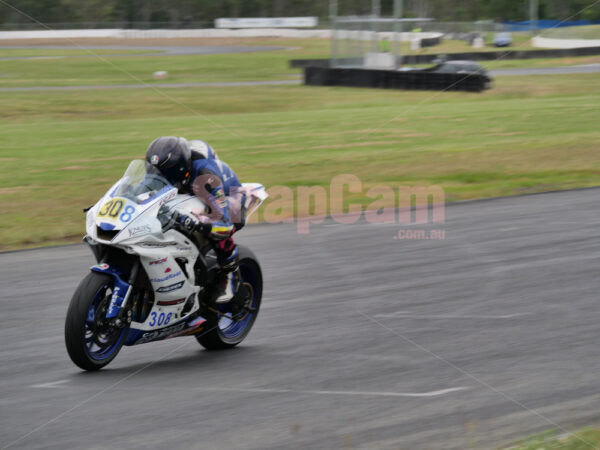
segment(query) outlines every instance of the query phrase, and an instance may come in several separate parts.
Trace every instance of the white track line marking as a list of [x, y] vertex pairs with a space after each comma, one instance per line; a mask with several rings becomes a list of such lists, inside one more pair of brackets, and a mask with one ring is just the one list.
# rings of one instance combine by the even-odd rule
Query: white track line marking
[[322, 395], [355, 395], [378, 396], [405, 397], [435, 397], [458, 391], [466, 390], [469, 387], [457, 387], [455, 388], [451, 388], [440, 390], [421, 393], [409, 393], [387, 392], [352, 391], [300, 391], [298, 392]]
[[68, 380], [58, 380], [58, 381], [46, 383], [31, 385], [31, 387], [36, 388], [63, 388], [67, 386], [59, 386], [62, 384], [67, 383], [70, 381]]
[[389, 314], [381, 314], [375, 315], [372, 317], [381, 318], [388, 318], [392, 317], [399, 318], [426, 319], [509, 319], [524, 316], [531, 315], [531, 313], [518, 313], [503, 315], [432, 315], [420, 315], [406, 314], [402, 312], [396, 312]]
[[195, 390], [219, 392], [235, 392], [258, 393], [278, 394], [283, 393], [321, 395], [335, 395], [358, 396], [370, 396], [393, 397], [435, 397], [455, 392], [470, 389], [467, 387], [458, 387], [420, 393], [385, 392], [371, 391], [342, 391], [320, 390], [305, 390], [283, 389], [253, 388], [207, 388], [199, 387]]

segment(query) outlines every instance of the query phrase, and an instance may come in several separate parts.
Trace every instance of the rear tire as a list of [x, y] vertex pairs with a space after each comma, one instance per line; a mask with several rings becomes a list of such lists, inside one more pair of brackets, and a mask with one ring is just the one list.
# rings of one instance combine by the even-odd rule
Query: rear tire
[[82, 369], [90, 371], [98, 370], [110, 363], [116, 356], [124, 343], [129, 327], [117, 328], [107, 326], [100, 324], [105, 316], [107, 307], [115, 280], [111, 276], [91, 271], [81, 282], [77, 288], [71, 300], [67, 313], [65, 325], [65, 341], [67, 350], [72, 362]]
[[240, 313], [240, 321], [234, 321], [228, 318], [226, 314], [220, 314], [210, 311], [206, 314], [203, 314], [207, 321], [204, 327], [205, 331], [195, 337], [201, 345], [208, 350], [216, 350], [232, 348], [242, 342], [248, 334], [253, 326], [259, 312], [262, 296], [262, 289], [263, 289], [261, 268], [256, 257], [251, 250], [243, 246], [238, 246], [239, 252], [239, 266], [241, 278], [241, 283], [246, 283], [251, 297], [250, 304], [252, 311], [248, 311], [244, 314]]

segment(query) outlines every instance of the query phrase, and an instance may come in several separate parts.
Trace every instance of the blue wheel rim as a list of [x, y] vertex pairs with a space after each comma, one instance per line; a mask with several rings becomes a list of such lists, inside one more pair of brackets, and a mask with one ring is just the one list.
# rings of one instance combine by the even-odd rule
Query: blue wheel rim
[[101, 303], [111, 288], [110, 282], [100, 288], [95, 294], [89, 306], [85, 323], [84, 338], [84, 345], [86, 353], [91, 359], [99, 361], [112, 357], [120, 347], [123, 340], [127, 333], [127, 327], [121, 329], [119, 336], [115, 339], [113, 343], [105, 347], [98, 346], [94, 338], [96, 336], [100, 342], [112, 340], [116, 330], [113, 328], [107, 328], [108, 333], [103, 333], [108, 336], [103, 338], [103, 334], [97, 332], [94, 321], [96, 313]]

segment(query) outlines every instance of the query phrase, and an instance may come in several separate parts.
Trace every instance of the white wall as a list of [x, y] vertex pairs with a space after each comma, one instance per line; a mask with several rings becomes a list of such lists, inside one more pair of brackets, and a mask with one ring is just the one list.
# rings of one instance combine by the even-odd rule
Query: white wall
[[318, 17], [279, 17], [275, 18], [219, 18], [215, 20], [215, 28], [224, 28], [229, 29], [233, 28], [237, 29], [248, 28], [315, 28], [318, 24]]
[[592, 47], [600, 47], [600, 40], [582, 39], [561, 39], [538, 37], [534, 37], [532, 40], [532, 45], [536, 47], [548, 48], [567, 49], [573, 48]]
[[134, 39], [145, 38], [215, 38], [222, 37], [226, 38], [245, 37], [274, 37], [307, 38], [311, 37], [328, 38], [331, 34], [330, 30], [308, 30], [286, 29], [241, 29], [237, 30], [223, 29], [206, 29], [164, 30], [159, 29], [149, 30], [109, 29], [100, 29], [98, 30], [49, 30], [27, 31], [8, 31], [0, 32], [0, 39], [22, 39], [89, 38], [130, 38]]
[[121, 30], [115, 29], [96, 29], [92, 30], [53, 30], [9, 31], [0, 31], [0, 39], [33, 39], [56, 38], [78, 38], [82, 37], [89, 38], [106, 38], [117, 37]]
[[[203, 29], [169, 30], [159, 29], [142, 30], [120, 29], [76, 30], [49, 30], [27, 31], [8, 31], [0, 32], [0, 39], [49, 39], [64, 38], [68, 39], [79, 38], [129, 38], [133, 39], [152, 38], [166, 39], [171, 38], [228, 38], [261, 37], [304, 38], [331, 38], [331, 30], [318, 29], [304, 30], [285, 28], [276, 29], [272, 28], [254, 29]], [[403, 32], [401, 40], [408, 40], [416, 38], [440, 37], [440, 33], [431, 33], [423, 32], [419, 33]], [[380, 32], [379, 38], [392, 40], [393, 32]], [[371, 39], [370, 33], [362, 33], [361, 38], [367, 40]]]

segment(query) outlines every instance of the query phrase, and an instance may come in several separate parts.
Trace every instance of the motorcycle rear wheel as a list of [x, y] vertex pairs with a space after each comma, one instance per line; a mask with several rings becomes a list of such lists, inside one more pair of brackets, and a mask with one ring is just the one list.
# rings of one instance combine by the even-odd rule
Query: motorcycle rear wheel
[[239, 312], [234, 316], [227, 308], [227, 303], [222, 307], [223, 311], [219, 314], [213, 311], [203, 315], [207, 320], [202, 333], [195, 336], [199, 343], [208, 350], [216, 350], [232, 348], [244, 340], [253, 326], [258, 314], [261, 302], [263, 285], [261, 268], [256, 257], [251, 250], [243, 246], [238, 246], [239, 254], [239, 267], [242, 284], [246, 284], [250, 297], [248, 304], [251, 309]]
[[77, 288], [71, 300], [67, 313], [65, 325], [65, 342], [68, 353], [72, 361], [80, 368], [89, 371], [98, 370], [110, 363], [118, 354], [125, 340], [129, 327], [119, 328], [109, 326], [104, 322], [114, 283], [113, 277], [95, 272], [90, 272], [81, 282]]

